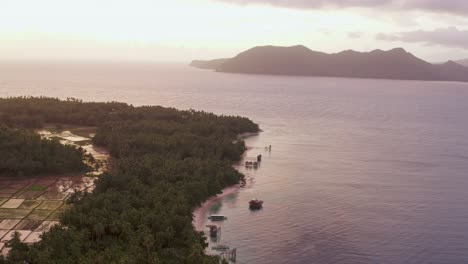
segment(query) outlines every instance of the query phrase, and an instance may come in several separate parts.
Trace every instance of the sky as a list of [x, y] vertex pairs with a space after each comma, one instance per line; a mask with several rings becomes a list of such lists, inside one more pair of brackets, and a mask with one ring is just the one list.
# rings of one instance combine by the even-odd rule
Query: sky
[[432, 62], [438, 62], [468, 58], [468, 0], [166, 0], [0, 0], [0, 60], [97, 60], [174, 61], [183, 62], [195, 59], [208, 59], [234, 56], [238, 53], [255, 46], [268, 45], [290, 46], [301, 44], [314, 50], [332, 53], [349, 49], [364, 51], [402, 47], [417, 56]]

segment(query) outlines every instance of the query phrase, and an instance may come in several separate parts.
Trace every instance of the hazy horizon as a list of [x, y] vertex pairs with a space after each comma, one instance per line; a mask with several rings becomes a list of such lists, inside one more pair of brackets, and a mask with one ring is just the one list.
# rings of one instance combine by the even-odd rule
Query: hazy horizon
[[468, 263], [468, 174], [468, 121], [468, 0], [53, 0], [0, 0], [0, 257], [0, 263], [140, 263], [335, 264]]
[[[233, 56], [215, 57], [205, 57], [203, 56], [186, 58], [159, 60], [156, 58], [121, 58], [117, 57], [111, 58], [92, 58], [88, 57], [76, 58], [69, 58], [65, 57], [55, 58], [9, 58], [0, 60], [0, 64], [13, 64], [17, 63], [22, 64], [26, 63], [39, 64], [59, 64], [63, 63], [65, 64], [69, 63], [74, 64], [111, 64], [118, 63], [141, 64], [179, 65], [183, 64], [188, 66], [193, 60], [209, 61], [215, 59], [227, 59], [232, 58], [242, 52], [255, 47], [272, 46], [276, 45], [262, 45], [260, 46], [253, 46], [232, 55]], [[336, 54], [344, 51], [351, 50], [363, 53], [368, 53], [377, 50], [382, 50], [380, 49], [362, 50], [362, 51], [351, 49], [342, 50], [334, 52], [327, 52], [311, 48], [312, 47], [304, 46], [313, 51], [319, 52], [323, 52], [327, 54]], [[389, 51], [393, 49], [397, 49], [402, 48], [416, 56], [412, 51], [400, 46], [396, 46], [393, 48], [385, 49], [382, 51]], [[433, 61], [418, 57], [430, 63], [435, 64], [444, 63], [445, 61]], [[296, 45], [288, 46], [277, 46], [280, 47], [292, 47], [302, 45], [301, 43]], [[464, 59], [452, 59], [458, 61], [467, 60], [468, 58]]]
[[[135, 192], [134, 188], [148, 183], [134, 184], [131, 180], [147, 173], [140, 164], [155, 164], [153, 177], [183, 177], [187, 180], [210, 171], [213, 163], [198, 162], [198, 158], [160, 157], [159, 150], [168, 149], [173, 157], [177, 147], [159, 147], [182, 145], [187, 153], [198, 153], [196, 139], [217, 139], [224, 129], [210, 129], [211, 124], [196, 126], [185, 117], [178, 119], [154, 116], [145, 121], [138, 113], [133, 121], [104, 121], [98, 132], [105, 131], [110, 123], [129, 129], [130, 146], [137, 151], [155, 151], [138, 159], [130, 159], [127, 178], [115, 181], [133, 189], [96, 193], [103, 198], [90, 199], [109, 206], [92, 205], [73, 211], [69, 218], [84, 219], [78, 230], [82, 236], [64, 233], [69, 239], [55, 239], [39, 247], [48, 252], [53, 250], [50, 259], [59, 263], [81, 263], [83, 259], [94, 262], [87, 249], [104, 255], [118, 243], [124, 245], [114, 258], [116, 263], [124, 256], [138, 263], [147, 263], [125, 250], [137, 248], [142, 256], [146, 250], [138, 236], [124, 236], [106, 235], [106, 245], [85, 238], [89, 233], [87, 218], [102, 223], [123, 223], [135, 230], [146, 224], [157, 226], [155, 219], [164, 219], [167, 227], [177, 230], [180, 218], [191, 222], [191, 215], [198, 215], [197, 227], [212, 224], [207, 218], [212, 214], [225, 215], [229, 220], [215, 223], [223, 227], [219, 242], [210, 238], [205, 253], [220, 254], [209, 250], [216, 245], [225, 245], [238, 250], [237, 264], [307, 264], [312, 263], [335, 264], [468, 263], [468, 253], [466, 249], [468, 224], [467, 192], [468, 144], [466, 114], [468, 110], [468, 83], [336, 78], [227, 74], [187, 67], [157, 67], [127, 63], [102, 67], [86, 64], [75, 67], [48, 67], [0, 65], [0, 93], [5, 97], [26, 95], [81, 99], [85, 101], [117, 101], [139, 106], [158, 105], [183, 110], [194, 109], [223, 115], [246, 116], [262, 128], [261, 134], [246, 139], [247, 150], [238, 169], [246, 176], [245, 185], [211, 204], [212, 198], [198, 213], [187, 211], [187, 217], [172, 219], [172, 209], [163, 211], [151, 206], [163, 197], [165, 205], [176, 207], [167, 196], [150, 194], [149, 190], [159, 190], [164, 183]], [[28, 121], [35, 117], [35, 100], [24, 100], [28, 106], [9, 103], [21, 120]], [[92, 120], [100, 116], [91, 105], [80, 111], [60, 111], [73, 120], [83, 120], [75, 116], [83, 113]], [[148, 203], [148, 213], [131, 206], [120, 214], [120, 201], [130, 201], [134, 204]], [[68, 245], [68, 241], [80, 243], [83, 252], [54, 254]], [[252, 212], [247, 204], [255, 196], [265, 202], [263, 210]], [[259, 154], [263, 154], [262, 165], [256, 169], [241, 166]], [[174, 171], [158, 165], [163, 158], [163, 164], [210, 164], [197, 167], [177, 166]], [[161, 263], [190, 263], [168, 255]], [[184, 190], [183, 181], [177, 181], [169, 190]], [[152, 131], [153, 135], [143, 142], [139, 137], [145, 131]], [[120, 216], [140, 220], [129, 223], [121, 220]], [[181, 130], [169, 133], [180, 124], [189, 124]], [[210, 130], [216, 133], [208, 138], [200, 136]], [[196, 179], [196, 185], [213, 182]], [[209, 187], [195, 188], [198, 195]], [[212, 151], [221, 140], [206, 148]], [[6, 210], [24, 210], [2, 208], [4, 219]], [[122, 193], [116, 200], [107, 198]], [[115, 134], [127, 134], [120, 128]], [[168, 140], [163, 134], [175, 135]], [[116, 118], [127, 116], [116, 112]], [[198, 127], [202, 132], [191, 134]], [[49, 109], [49, 104], [37, 104]], [[97, 209], [107, 214], [96, 214]], [[272, 145], [271, 152], [264, 147]]]
[[2, 0], [0, 4], [0, 60], [44, 60], [61, 61], [65, 60], [186, 62], [195, 59], [208, 59], [234, 56], [238, 53], [255, 46], [270, 45], [284, 46], [305, 45], [311, 49], [331, 53], [352, 49], [357, 51], [386, 50], [400, 46], [426, 61], [435, 62], [468, 58], [468, 42], [465, 36], [468, 32], [468, 3], [460, 1], [448, 1], [444, 2], [413, 0], [311, 1], [295, 0], [291, 1], [245, 0], [175, 0], [170, 2], [142, 0], [67, 1], [51, 0], [40, 1], [16, 0]]

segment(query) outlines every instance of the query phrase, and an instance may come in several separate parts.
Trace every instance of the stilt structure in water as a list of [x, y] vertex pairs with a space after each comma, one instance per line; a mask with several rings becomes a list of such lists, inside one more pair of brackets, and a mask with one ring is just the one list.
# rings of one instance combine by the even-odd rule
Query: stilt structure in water
[[209, 229], [209, 233], [211, 240], [215, 242], [219, 240], [221, 235], [221, 227], [220, 227], [216, 225], [207, 225], [206, 227], [210, 228]]
[[220, 257], [225, 260], [233, 262], [236, 262], [237, 250], [238, 249], [231, 249], [233, 250], [229, 250], [223, 251], [220, 255]]

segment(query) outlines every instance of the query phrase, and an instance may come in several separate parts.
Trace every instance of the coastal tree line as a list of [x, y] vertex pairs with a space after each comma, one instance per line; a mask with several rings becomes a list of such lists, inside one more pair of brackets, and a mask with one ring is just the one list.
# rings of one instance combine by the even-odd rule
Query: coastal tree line
[[58, 140], [50, 139], [43, 139], [37, 134], [32, 131], [21, 129], [13, 129], [0, 124], [0, 176], [8, 177], [15, 176], [22, 176], [43, 175], [49, 173], [54, 173], [77, 172], [86, 171], [90, 169], [88, 165], [86, 165], [85, 160], [89, 160], [93, 158], [86, 155], [83, 149], [61, 144]]
[[53, 98], [20, 97], [0, 99], [0, 123], [11, 128], [22, 129], [35, 129], [51, 123], [55, 124], [97, 126], [97, 132], [93, 140], [95, 144], [107, 148], [111, 153], [112, 161], [107, 172], [99, 178], [95, 191], [76, 200], [73, 207], [62, 215], [61, 224], [45, 234], [40, 242], [32, 245], [25, 245], [15, 241], [11, 242], [12, 250], [8, 257], [0, 261], [4, 263], [194, 263], [219, 263], [219, 258], [205, 255], [204, 250], [207, 244], [201, 233], [195, 231], [192, 225], [192, 210], [210, 196], [217, 194], [225, 187], [239, 182], [243, 176], [232, 168], [232, 164], [240, 159], [245, 147], [243, 141], [237, 140], [237, 134], [258, 131], [259, 127], [247, 118], [230, 116], [220, 116], [209, 113], [190, 110], [184, 111], [156, 106], [145, 106], [139, 107], [115, 102], [105, 103], [88, 103], [73, 99], [63, 101]]

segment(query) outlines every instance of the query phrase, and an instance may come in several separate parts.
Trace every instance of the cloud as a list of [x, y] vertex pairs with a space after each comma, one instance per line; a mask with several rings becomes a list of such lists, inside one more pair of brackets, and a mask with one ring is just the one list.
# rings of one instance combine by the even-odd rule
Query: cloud
[[361, 32], [350, 32], [347, 34], [349, 38], [356, 39], [361, 38], [364, 34]]
[[310, 8], [337, 7], [344, 7], [367, 6], [379, 6], [387, 4], [388, 2], [392, 2], [392, 0], [219, 0], [221, 1], [239, 4], [267, 4], [275, 6], [294, 8]]
[[354, 7], [365, 8], [376, 8], [402, 10], [423, 10], [435, 12], [453, 13], [460, 14], [468, 14], [468, 0], [215, 0], [238, 4], [264, 4], [288, 8], [310, 9], [331, 8], [350, 8]]
[[412, 8], [425, 10], [439, 12], [455, 13], [462, 14], [468, 14], [468, 1], [464, 0], [406, 0], [403, 8]]
[[460, 30], [455, 27], [449, 27], [447, 28], [440, 28], [433, 30], [429, 31], [421, 30], [404, 32], [394, 33], [389, 34], [381, 33], [377, 34], [376, 37], [378, 40], [391, 41], [399, 41], [413, 43], [423, 43], [429, 45], [439, 45], [449, 47], [453, 47], [465, 49], [468, 49], [468, 30]]

